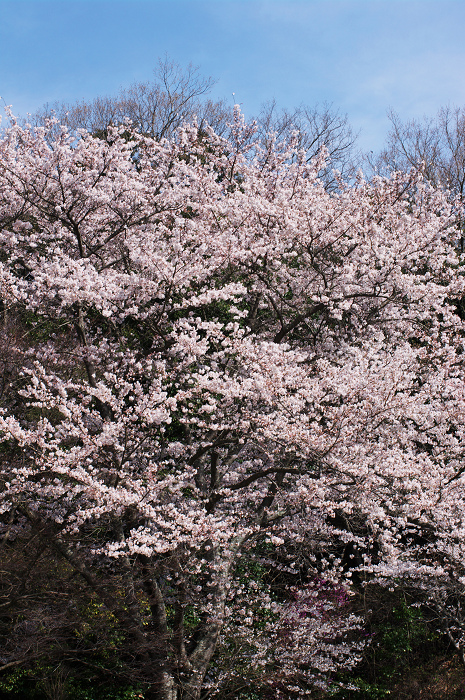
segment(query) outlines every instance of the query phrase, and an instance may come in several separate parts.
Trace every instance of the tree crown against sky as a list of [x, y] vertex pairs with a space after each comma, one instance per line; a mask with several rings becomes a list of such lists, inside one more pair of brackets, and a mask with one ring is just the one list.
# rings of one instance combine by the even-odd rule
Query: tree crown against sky
[[386, 110], [391, 104], [405, 119], [424, 114], [434, 114], [439, 104], [464, 104], [465, 94], [461, 78], [462, 30], [465, 7], [457, 0], [439, 0], [396, 2], [389, 0], [330, 3], [323, 0], [275, 0], [266, 4], [258, 0], [238, 4], [211, 0], [193, 3], [189, 0], [138, 2], [135, 12], [134, 0], [115, 3], [110, 17], [107, 2], [92, 0], [93, 22], [89, 21], [89, 2], [23, 2], [19, 5], [4, 1], [0, 28], [3, 55], [0, 95], [20, 113], [32, 112], [47, 101], [64, 100], [70, 103], [82, 98], [90, 102], [94, 95], [116, 94], [120, 85], [149, 81], [157, 56], [167, 53], [184, 66], [190, 62], [201, 65], [204, 74], [220, 78], [213, 95], [241, 102], [248, 116], [259, 113], [260, 105], [273, 97], [288, 110], [303, 101], [308, 104], [331, 102], [347, 113], [356, 131], [360, 130], [363, 149], [380, 150], [387, 129]]
[[104, 135], [110, 125], [119, 125], [129, 120], [135, 130], [159, 140], [165, 137], [172, 137], [183, 123], [191, 120], [195, 114], [200, 128], [205, 121], [218, 133], [225, 128], [231, 116], [231, 108], [223, 101], [212, 101], [206, 97], [215, 82], [212, 78], [201, 76], [198, 68], [190, 64], [185, 69], [165, 56], [164, 60], [160, 59], [151, 82], [135, 83], [123, 89], [115, 96], [101, 96], [89, 101], [83, 101], [70, 104], [58, 103], [47, 105], [30, 117], [30, 121], [35, 124], [43, 123], [45, 119], [53, 114], [71, 130], [84, 129], [92, 133]]
[[[104, 139], [82, 132], [79, 138], [53, 123], [34, 129], [12, 125], [0, 141], [1, 292], [4, 328], [2, 342], [13, 359], [4, 371], [0, 432], [2, 447], [1, 507], [5, 548], [39, 533], [46, 547], [65, 562], [113, 615], [133, 656], [127, 665], [150, 686], [156, 700], [196, 699], [208, 687], [212, 696], [247, 664], [256, 680], [285, 697], [304, 696], [336, 670], [353, 665], [360, 649], [356, 617], [317, 586], [350, 592], [350, 573], [341, 561], [346, 546], [356, 547], [358, 575], [409, 581], [444, 612], [442, 621], [460, 648], [465, 639], [454, 601], [463, 588], [463, 469], [463, 327], [452, 302], [464, 292], [454, 247], [456, 213], [447, 198], [413, 171], [329, 191], [317, 174], [324, 171], [324, 151], [311, 162], [297, 140], [256, 139], [237, 107], [227, 140], [207, 126], [183, 125], [172, 138], [159, 140], [125, 128], [110, 128]], [[244, 578], [242, 566], [265, 553], [276, 563], [281, 555], [289, 570], [305, 561], [306, 579], [299, 589], [274, 595]], [[233, 639], [237, 665], [225, 663]]]
[[392, 110], [389, 115], [391, 127], [385, 148], [374, 160], [374, 165], [377, 169], [392, 170], [407, 170], [413, 167], [420, 169], [435, 186], [444, 187], [463, 201], [465, 193], [465, 109], [458, 107], [445, 107], [440, 109], [436, 117], [404, 121]]
[[[325, 145], [329, 156], [324, 172], [320, 173], [328, 188], [338, 187], [338, 178], [333, 171], [339, 172], [343, 180], [353, 180], [358, 169], [366, 165], [368, 171], [386, 173], [418, 167], [434, 185], [446, 188], [453, 194], [463, 198], [465, 171], [463, 148], [465, 130], [463, 109], [456, 107], [440, 108], [436, 118], [404, 121], [391, 109], [388, 114], [391, 125], [384, 148], [378, 153], [362, 154], [357, 144], [358, 134], [354, 133], [347, 116], [328, 103], [311, 106], [301, 104], [293, 109], [281, 108], [274, 99], [262, 105], [255, 119], [258, 133], [264, 141], [272, 135], [278, 141], [289, 140], [294, 132], [298, 132], [299, 147], [306, 149], [308, 160], [317, 156], [321, 147]], [[84, 129], [92, 133], [104, 135], [109, 125], [119, 125], [129, 120], [135, 130], [158, 139], [173, 136], [181, 125], [194, 119], [200, 128], [208, 124], [219, 135], [227, 136], [233, 108], [224, 100], [213, 100], [207, 97], [216, 81], [212, 77], [202, 77], [199, 68], [190, 64], [185, 68], [166, 57], [158, 62], [153, 81], [133, 84], [113, 96], [101, 96], [88, 101], [47, 105], [27, 118], [33, 125], [43, 124], [44, 120], [54, 115], [71, 130]]]
[[[136, 131], [159, 140], [165, 137], [172, 138], [181, 125], [194, 120], [201, 130], [207, 125], [219, 135], [228, 136], [233, 110], [225, 100], [211, 100], [207, 96], [215, 82], [212, 78], [200, 76], [199, 68], [189, 65], [184, 69], [166, 56], [154, 71], [154, 81], [144, 83], [135, 83], [114, 96], [98, 97], [91, 101], [71, 104], [59, 103], [45, 106], [26, 120], [38, 126], [53, 115], [73, 132], [79, 129], [104, 136], [110, 125], [116, 126], [129, 122]], [[255, 119], [257, 126], [256, 132], [264, 142], [271, 137], [277, 142], [287, 142], [297, 131], [299, 148], [304, 149], [308, 160], [316, 157], [323, 146], [327, 149], [329, 158], [322, 176], [328, 188], [337, 187], [337, 178], [332, 171], [337, 170], [343, 179], [352, 179], [361, 163], [361, 155], [357, 147], [357, 136], [353, 131], [346, 116], [327, 103], [310, 107], [303, 104], [291, 110], [281, 108], [273, 100], [263, 105]]]

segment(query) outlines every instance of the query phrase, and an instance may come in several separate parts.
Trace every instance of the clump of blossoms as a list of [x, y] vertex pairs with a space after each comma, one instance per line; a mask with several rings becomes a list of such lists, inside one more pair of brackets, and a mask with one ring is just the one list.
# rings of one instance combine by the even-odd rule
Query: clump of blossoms
[[[338, 669], [351, 666], [361, 649], [350, 604], [336, 600], [334, 592], [351, 590], [343, 555], [349, 546], [360, 554], [352, 566], [376, 576], [424, 578], [445, 601], [446, 577], [463, 579], [463, 469], [465, 402], [463, 378], [463, 327], [452, 302], [464, 293], [455, 247], [455, 211], [442, 193], [429, 187], [416, 172], [363, 181], [329, 194], [318, 177], [325, 155], [308, 164], [294, 144], [261, 143], [236, 109], [229, 141], [195, 125], [182, 127], [173, 140], [156, 141], [125, 128], [110, 130], [105, 141], [88, 133], [70, 134], [53, 123], [37, 130], [12, 123], [0, 141], [0, 290], [4, 320], [26, 330], [14, 334], [15, 377], [2, 393], [0, 506], [7, 540], [31, 530], [46, 534], [48, 548], [71, 567], [112, 615], [158, 700], [199, 699], [203, 687], [216, 687], [235, 673], [228, 671], [228, 639], [241, 639], [237, 656], [266, 671], [281, 666], [271, 682], [276, 691], [303, 697]], [[239, 562], [266, 547], [273, 566], [282, 543], [307, 565], [301, 586], [289, 575], [289, 590], [272, 599], [266, 577], [248, 572], [246, 586]], [[426, 546], [409, 530], [433, 532], [440, 549], [428, 552], [428, 570], [421, 569]], [[314, 588], [324, 574], [325, 590]]]

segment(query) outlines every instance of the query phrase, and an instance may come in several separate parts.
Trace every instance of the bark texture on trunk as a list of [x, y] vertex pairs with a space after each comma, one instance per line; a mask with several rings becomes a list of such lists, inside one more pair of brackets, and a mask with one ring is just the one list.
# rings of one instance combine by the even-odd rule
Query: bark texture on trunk
[[161, 680], [161, 685], [159, 695], [159, 700], [180, 700], [179, 688], [175, 681], [173, 677], [168, 674], [169, 673], [163, 672]]
[[199, 700], [201, 696], [201, 691], [205, 674], [207, 668], [191, 674], [189, 679], [182, 681], [177, 680], [173, 676], [166, 672], [162, 674], [161, 681], [158, 692], [155, 693], [156, 700]]

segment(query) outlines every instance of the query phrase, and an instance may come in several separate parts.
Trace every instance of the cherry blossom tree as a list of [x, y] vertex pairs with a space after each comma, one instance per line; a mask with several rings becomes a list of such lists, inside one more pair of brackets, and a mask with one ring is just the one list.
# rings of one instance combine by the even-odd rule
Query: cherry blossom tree
[[328, 157], [319, 176], [324, 183], [327, 190], [339, 189], [341, 179], [348, 182], [354, 178], [362, 162], [362, 156], [357, 147], [357, 134], [353, 132], [347, 116], [340, 113], [330, 104], [325, 103], [311, 107], [303, 104], [292, 110], [279, 109], [276, 100], [264, 104], [257, 119], [258, 133], [265, 144], [269, 138], [278, 138], [282, 141], [294, 134], [299, 148], [306, 151], [306, 159], [310, 160], [318, 155], [322, 146], [327, 149]]
[[[463, 203], [465, 199], [465, 109], [447, 106], [440, 109], [434, 118], [414, 119], [404, 123], [392, 109], [388, 114], [391, 126], [384, 149], [374, 157], [369, 157], [368, 161], [372, 169], [377, 172], [383, 172], [395, 170], [404, 170], [414, 167], [420, 169], [431, 183], [450, 192], [451, 196], [459, 199]], [[463, 217], [460, 211], [457, 226], [459, 231], [458, 246], [463, 254], [465, 241]]]
[[[397, 174], [328, 192], [318, 177], [326, 158], [324, 150], [311, 163], [293, 138], [285, 145], [270, 136], [263, 145], [237, 109], [229, 141], [196, 124], [183, 127], [169, 140], [156, 140], [125, 127], [111, 129], [104, 141], [82, 131], [78, 138], [53, 122], [36, 129], [11, 125], [0, 142], [0, 280], [3, 317], [23, 328], [10, 348], [17, 372], [6, 373], [0, 418], [1, 502], [5, 547], [27, 532], [40, 532], [50, 550], [76, 572], [117, 622], [156, 700], [199, 699], [203, 690], [211, 696], [241, 667], [248, 666], [279, 697], [304, 697], [339, 668], [350, 668], [358, 659], [357, 620], [349, 605], [351, 569], [345, 566], [343, 552], [356, 551], [360, 576], [403, 577], [441, 587], [447, 556], [463, 561], [463, 429], [464, 425], [463, 328], [452, 301], [464, 292], [454, 245], [456, 213], [452, 203], [415, 173]], [[306, 583], [275, 594], [267, 582], [246, 573], [256, 558], [292, 573], [305, 557]], [[426, 531], [442, 546], [424, 563]]]

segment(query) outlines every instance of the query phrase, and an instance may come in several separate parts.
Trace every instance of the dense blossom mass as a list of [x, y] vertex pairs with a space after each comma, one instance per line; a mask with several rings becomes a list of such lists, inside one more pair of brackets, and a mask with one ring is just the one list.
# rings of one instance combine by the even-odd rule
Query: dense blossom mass
[[[465, 639], [458, 601], [464, 590], [463, 437], [465, 414], [463, 327], [454, 302], [463, 295], [453, 204], [413, 172], [340, 186], [329, 193], [319, 179], [326, 153], [309, 163], [294, 142], [259, 141], [237, 110], [228, 140], [194, 124], [180, 128], [174, 139], [157, 141], [126, 128], [110, 129], [104, 140], [88, 133], [70, 134], [53, 123], [36, 129], [11, 124], [0, 141], [0, 281], [7, 390], [2, 391], [0, 509], [9, 546], [32, 529], [46, 531], [48, 546], [74, 569], [117, 620], [138, 665], [149, 673], [153, 698], [197, 698], [210, 688], [211, 697], [246, 667], [255, 685], [270, 686], [274, 697], [304, 697], [338, 670], [357, 663], [363, 620], [352, 612], [350, 579], [407, 582], [440, 611], [443, 626], [460, 649]], [[274, 587], [250, 574], [257, 561], [296, 585]], [[350, 548], [354, 566], [343, 563]], [[293, 574], [305, 565], [305, 578]]]

